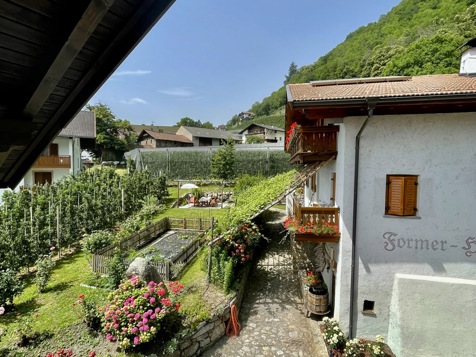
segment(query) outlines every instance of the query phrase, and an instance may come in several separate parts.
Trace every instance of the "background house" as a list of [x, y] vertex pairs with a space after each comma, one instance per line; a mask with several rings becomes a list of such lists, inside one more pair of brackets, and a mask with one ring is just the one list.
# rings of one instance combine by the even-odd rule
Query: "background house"
[[242, 136], [228, 131], [219, 130], [193, 127], [182, 126], [178, 130], [176, 134], [181, 135], [185, 137], [193, 143], [193, 146], [217, 146], [222, 145], [222, 142], [230, 137], [235, 143], [242, 143]]
[[284, 129], [273, 126], [266, 125], [254, 123], [252, 123], [245, 128], [238, 132], [243, 135], [243, 143], [247, 143], [247, 138], [252, 137], [259, 137], [263, 138], [265, 142], [270, 142], [275, 143], [279, 142], [284, 144], [285, 133]]
[[316, 205], [338, 207], [341, 237], [338, 244], [326, 243], [326, 269], [323, 276], [333, 292], [333, 313], [343, 329], [349, 331], [351, 336], [374, 338], [378, 334], [385, 336], [396, 356], [462, 356], [475, 351], [474, 343], [476, 311], [474, 307], [476, 292], [476, 225], [471, 218], [476, 194], [476, 145], [476, 77], [459, 74], [336, 80], [288, 85], [288, 108], [286, 116], [286, 131], [294, 123], [298, 124], [288, 146], [292, 161], [308, 165], [332, 158], [305, 184], [302, 201], [288, 203], [290, 213], [308, 212]]
[[135, 124], [131, 124], [132, 129], [136, 132], [137, 136], [138, 135], [144, 130], [155, 131], [153, 132], [168, 134], [176, 134], [176, 133], [179, 128], [179, 126], [163, 126], [150, 124], [150, 125], [141, 124], [139, 125]]
[[96, 137], [95, 114], [89, 111], [81, 111], [73, 119], [58, 135], [43, 152], [23, 178], [19, 186], [30, 187], [36, 184], [43, 184], [47, 182], [51, 183], [57, 181], [66, 176], [78, 174], [83, 168], [81, 154], [83, 150], [94, 147], [95, 137]]
[[183, 135], [179, 135], [148, 130], [142, 130], [137, 139], [138, 147], [143, 148], [149, 148], [172, 147], [182, 147], [193, 146], [193, 142], [184, 136]]

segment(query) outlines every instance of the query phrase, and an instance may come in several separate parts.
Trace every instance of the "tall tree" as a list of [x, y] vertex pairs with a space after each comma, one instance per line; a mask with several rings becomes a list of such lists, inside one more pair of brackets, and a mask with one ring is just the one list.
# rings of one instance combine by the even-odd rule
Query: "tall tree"
[[213, 123], [212, 123], [209, 121], [205, 122], [202, 125], [203, 128], [212, 129], [214, 129], [214, 127]]
[[195, 120], [191, 118], [187, 117], [183, 117], [174, 125], [178, 126], [182, 126], [195, 127], [213, 129], [214, 127], [213, 123], [212, 123], [208, 121], [204, 123], [203, 123], [199, 120]]
[[95, 105], [87, 105], [86, 109], [95, 113], [96, 119], [96, 149], [90, 151], [95, 158], [102, 160], [106, 159], [107, 154], [115, 156], [114, 160], [121, 157], [125, 152], [135, 147], [137, 137], [128, 120], [116, 118], [109, 107], [101, 102]]
[[176, 126], [181, 126], [196, 127], [200, 127], [201, 125], [201, 123], [200, 122], [188, 117], [182, 117], [176, 124]]
[[294, 61], [290, 64], [289, 70], [288, 68], [288, 73], [285, 77], [285, 79], [284, 84], [288, 84], [290, 81], [292, 76], [297, 73], [298, 69], [298, 68]]
[[235, 175], [235, 160], [236, 156], [233, 139], [227, 139], [224, 143], [223, 147], [217, 150], [212, 159], [211, 167], [212, 175], [217, 178], [226, 181], [233, 179]]

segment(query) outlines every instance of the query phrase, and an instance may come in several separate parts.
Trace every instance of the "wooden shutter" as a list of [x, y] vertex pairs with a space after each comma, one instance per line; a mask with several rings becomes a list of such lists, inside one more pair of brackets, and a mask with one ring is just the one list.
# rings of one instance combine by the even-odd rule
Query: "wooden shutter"
[[418, 184], [416, 176], [409, 176], [405, 177], [404, 184], [404, 192], [403, 211], [403, 215], [407, 216], [416, 215], [417, 207], [416, 202], [417, 204], [417, 186]]
[[316, 183], [317, 177], [316, 173], [313, 173], [310, 178], [311, 180], [311, 189], [312, 193], [315, 193], [317, 190]]
[[396, 176], [388, 175], [387, 178], [386, 211], [385, 213], [390, 215], [409, 216], [416, 215], [417, 208], [417, 176]]

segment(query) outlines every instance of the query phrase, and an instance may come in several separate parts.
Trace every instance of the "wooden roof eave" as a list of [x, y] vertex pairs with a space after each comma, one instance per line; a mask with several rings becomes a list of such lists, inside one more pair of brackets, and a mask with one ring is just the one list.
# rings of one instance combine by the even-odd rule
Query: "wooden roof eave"
[[[29, 121], [25, 121], [25, 117], [30, 118], [30, 124], [34, 128], [28, 131], [33, 133], [34, 139], [24, 140], [16, 145], [23, 144], [23, 141], [29, 141], [26, 149], [2, 179], [0, 183], [0, 187], [15, 187], [40, 154], [49, 143], [68, 123], [80, 110], [121, 63], [147, 33], [169, 8], [175, 0], [164, 1], [146, 0], [138, 8], [134, 15], [130, 17], [127, 24], [121, 28], [114, 40], [109, 43], [107, 49], [101, 49], [102, 55], [92, 68], [82, 74], [82, 78], [79, 83], [63, 102], [43, 127], [34, 123], [34, 118], [48, 103], [48, 99], [58, 85], [72, 62], [76, 59], [84, 44], [90, 37], [113, 2], [112, 0], [92, 0], [88, 7], [66, 42], [54, 60], [25, 107], [22, 118], [11, 118], [17, 125], [20, 120], [28, 125]], [[7, 151], [0, 152], [0, 166], [7, 159], [12, 148]], [[89, 19], [85, 24], [81, 23], [85, 18]]]
[[437, 95], [402, 96], [398, 97], [375, 97], [351, 99], [325, 100], [293, 101], [288, 101], [286, 108], [286, 132], [292, 123], [307, 120], [311, 121], [322, 118], [342, 118], [348, 116], [358, 116], [367, 115], [368, 111], [368, 100], [378, 101], [373, 115], [388, 115], [411, 114], [436, 113], [462, 112], [467, 111], [476, 111], [476, 93], [457, 93], [459, 94]]

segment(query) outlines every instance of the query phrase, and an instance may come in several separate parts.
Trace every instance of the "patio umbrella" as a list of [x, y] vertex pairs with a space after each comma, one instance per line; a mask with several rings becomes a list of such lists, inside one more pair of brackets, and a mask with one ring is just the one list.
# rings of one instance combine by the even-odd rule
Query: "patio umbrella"
[[198, 186], [192, 183], [185, 183], [187, 184], [183, 184], [180, 188], [185, 189], [192, 189], [199, 188]]

